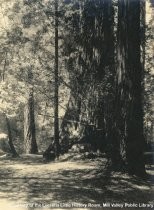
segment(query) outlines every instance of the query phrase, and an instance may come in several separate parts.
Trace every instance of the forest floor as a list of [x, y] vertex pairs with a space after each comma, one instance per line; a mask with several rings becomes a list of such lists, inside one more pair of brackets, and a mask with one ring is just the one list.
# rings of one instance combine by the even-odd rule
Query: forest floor
[[148, 206], [144, 209], [152, 209], [154, 194], [154, 167], [152, 166], [147, 167], [147, 171], [150, 175], [148, 181], [143, 181], [134, 176], [130, 176], [126, 174], [118, 172], [112, 172], [105, 167], [106, 163], [106, 159], [82, 160], [69, 160], [61, 159], [58, 161], [47, 163], [43, 163], [42, 156], [36, 155], [27, 155], [16, 159], [12, 159], [5, 157], [0, 158], [0, 209], [5, 210], [15, 210], [36, 209], [34, 210], [42, 209], [46, 210], [51, 209], [75, 209], [75, 207], [79, 209], [90, 209], [88, 208], [96, 209], [101, 208], [106, 209], [111, 209], [113, 204], [115, 204], [117, 209], [125, 208], [126, 209], [136, 209], [140, 208], [143, 209], [143, 203]]

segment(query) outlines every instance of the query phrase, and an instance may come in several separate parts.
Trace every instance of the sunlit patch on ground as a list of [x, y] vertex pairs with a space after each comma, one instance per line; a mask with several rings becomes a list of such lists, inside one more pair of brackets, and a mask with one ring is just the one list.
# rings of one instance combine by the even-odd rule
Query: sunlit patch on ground
[[[113, 173], [105, 168], [105, 160], [86, 160], [75, 162], [76, 161], [64, 162], [59, 162], [43, 163], [39, 156], [28, 157], [24, 156], [18, 159], [10, 160], [5, 158], [0, 160], [0, 204], [3, 210], [20, 210], [33, 209], [38, 210], [37, 205], [44, 204], [43, 210], [48, 210], [52, 208], [46, 207], [54, 202], [68, 204], [68, 203], [77, 202], [82, 204], [87, 203], [97, 204], [105, 202], [143, 202], [148, 203], [153, 202], [152, 194], [153, 192], [151, 187], [153, 186], [152, 178], [148, 181], [142, 181], [139, 179], [119, 172]], [[25, 205], [33, 205], [36, 204], [36, 207], [28, 207]]]

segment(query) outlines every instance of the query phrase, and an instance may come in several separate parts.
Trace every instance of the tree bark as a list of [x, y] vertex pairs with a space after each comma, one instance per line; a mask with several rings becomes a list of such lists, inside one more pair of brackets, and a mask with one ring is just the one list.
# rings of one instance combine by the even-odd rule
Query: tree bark
[[34, 101], [33, 90], [31, 90], [29, 94], [27, 103], [25, 107], [24, 114], [24, 141], [25, 153], [28, 154], [36, 154], [38, 151], [37, 142], [36, 144], [35, 127], [35, 123], [34, 106]]
[[55, 67], [54, 71], [55, 81], [54, 100], [54, 133], [55, 149], [56, 157], [59, 157], [60, 152], [59, 135], [59, 82], [58, 61], [59, 57], [58, 59], [59, 54], [58, 47], [58, 20], [58, 0], [55, 0]]
[[12, 135], [10, 123], [8, 118], [6, 114], [5, 115], [6, 122], [8, 133], [8, 137], [9, 141], [8, 141], [12, 155], [14, 156], [12, 157], [18, 157], [19, 156], [17, 152], [16, 151], [15, 147], [14, 147]]
[[118, 41], [118, 57], [117, 80], [117, 98], [120, 104], [119, 115], [121, 116], [117, 120], [118, 128], [122, 136], [121, 141], [123, 140], [125, 157], [129, 172], [136, 175], [141, 176], [145, 176], [145, 168], [143, 155], [144, 149], [143, 121], [143, 104], [142, 99], [143, 89], [142, 85], [143, 77], [143, 72], [141, 63], [140, 58], [141, 60], [140, 44], [141, 46], [140, 31], [140, 1], [129, 0], [119, 0]]

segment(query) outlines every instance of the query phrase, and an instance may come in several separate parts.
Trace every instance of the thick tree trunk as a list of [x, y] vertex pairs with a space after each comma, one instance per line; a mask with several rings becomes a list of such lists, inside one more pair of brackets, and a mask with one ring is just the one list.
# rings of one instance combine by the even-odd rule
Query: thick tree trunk
[[35, 124], [34, 107], [34, 103], [33, 90], [31, 90], [29, 94], [29, 97], [27, 103], [25, 107], [24, 114], [24, 141], [25, 153], [28, 154], [36, 154], [38, 151], [36, 140], [35, 131]]
[[8, 117], [7, 118], [6, 113], [5, 115], [6, 122], [8, 133], [8, 137], [9, 141], [8, 141], [12, 155], [14, 156], [12, 157], [18, 157], [19, 156], [17, 152], [16, 151], [15, 147], [14, 147], [12, 135], [10, 123]]
[[122, 144], [124, 144], [124, 150], [127, 165], [130, 173], [141, 176], [145, 175], [145, 168], [143, 155], [144, 149], [143, 123], [143, 113], [142, 92], [143, 92], [142, 88], [143, 74], [142, 67], [140, 59], [141, 58], [140, 47], [141, 43], [140, 36], [140, 1], [129, 0], [119, 0], [119, 6], [118, 45], [118, 57], [117, 80], [117, 99], [120, 103], [119, 116], [119, 120], [117, 117], [117, 124], [120, 132], [123, 139], [121, 137]]
[[[128, 88], [130, 89], [129, 94], [130, 99], [128, 118], [127, 117], [128, 128], [128, 133], [126, 145], [126, 155], [128, 163], [129, 171], [134, 174], [141, 176], [145, 174], [144, 156], [143, 156], [145, 141], [144, 143], [143, 126], [143, 101], [142, 103], [143, 94], [142, 96], [143, 90], [142, 83], [143, 79], [143, 75], [142, 68], [140, 60], [141, 58], [140, 47], [141, 43], [140, 36], [140, 1], [136, 1], [134, 2], [132, 1], [128, 10], [129, 18], [128, 28], [129, 32], [129, 37], [128, 42], [129, 40], [128, 51], [129, 67], [128, 71], [130, 70], [129, 74], [129, 78], [132, 85], [133, 86]], [[131, 17], [130, 15], [131, 12]]]

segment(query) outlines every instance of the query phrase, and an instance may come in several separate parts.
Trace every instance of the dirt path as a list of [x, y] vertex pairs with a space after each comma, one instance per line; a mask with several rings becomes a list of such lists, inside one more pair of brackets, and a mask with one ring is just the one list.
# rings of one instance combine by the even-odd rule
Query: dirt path
[[[17, 210], [34, 209], [39, 209], [43, 208], [45, 210], [53, 208], [54, 209], [59, 207], [61, 209], [65, 208], [65, 209], [77, 207], [81, 208], [82, 207], [101, 207], [105, 203], [139, 203], [152, 204], [153, 195], [151, 186], [153, 185], [151, 180], [144, 182], [134, 177], [133, 178], [125, 174], [117, 173], [112, 173], [105, 169], [105, 161], [91, 161], [57, 162], [45, 164], [43, 163], [40, 157], [35, 158], [33, 157], [23, 157], [22, 159], [14, 160], [14, 161], [6, 159], [0, 160], [0, 209], [7, 210]], [[85, 206], [89, 204], [89, 206]]]

